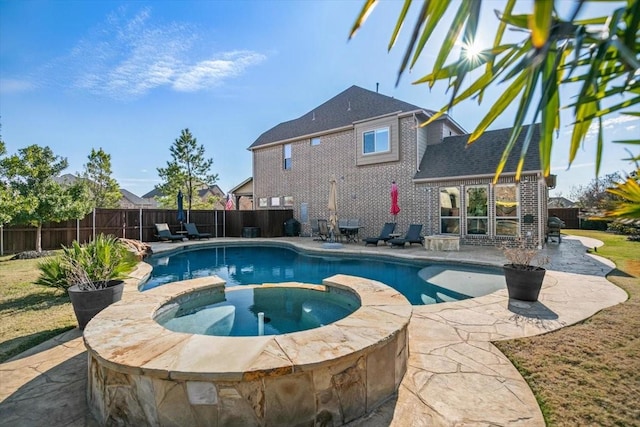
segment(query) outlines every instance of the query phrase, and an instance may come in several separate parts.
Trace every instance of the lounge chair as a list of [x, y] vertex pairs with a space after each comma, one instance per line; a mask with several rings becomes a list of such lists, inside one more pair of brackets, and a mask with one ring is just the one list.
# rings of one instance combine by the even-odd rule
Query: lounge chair
[[157, 233], [156, 237], [161, 241], [182, 241], [184, 236], [180, 235], [172, 234], [169, 227], [165, 222], [160, 224], [155, 224], [156, 229]]
[[318, 219], [312, 219], [310, 220], [311, 232], [311, 236], [315, 241], [320, 240], [320, 231], [318, 221]]
[[377, 237], [368, 237], [364, 239], [365, 246], [371, 244], [376, 246], [380, 240], [386, 242], [391, 239], [390, 235], [395, 229], [397, 223], [385, 223], [380, 233]]
[[213, 236], [209, 233], [200, 233], [194, 223], [185, 223], [184, 225], [186, 229], [188, 238], [195, 238], [199, 239], [204, 238], [208, 239]]
[[326, 241], [329, 237], [329, 232], [327, 220], [323, 219], [319, 219], [318, 222], [318, 227], [319, 231], [318, 232], [318, 236], [322, 241]]
[[406, 243], [412, 244], [414, 243], [418, 243], [423, 246], [424, 238], [420, 234], [422, 230], [423, 224], [411, 224], [404, 238], [398, 238], [387, 240], [393, 247], [404, 247]]

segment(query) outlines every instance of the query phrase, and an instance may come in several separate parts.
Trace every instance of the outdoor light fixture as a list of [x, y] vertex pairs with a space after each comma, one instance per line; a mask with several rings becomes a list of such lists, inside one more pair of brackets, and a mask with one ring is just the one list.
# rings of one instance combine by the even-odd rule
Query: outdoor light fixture
[[551, 174], [545, 178], [546, 184], [549, 189], [554, 189], [556, 186], [556, 181], [557, 175], [555, 175]]

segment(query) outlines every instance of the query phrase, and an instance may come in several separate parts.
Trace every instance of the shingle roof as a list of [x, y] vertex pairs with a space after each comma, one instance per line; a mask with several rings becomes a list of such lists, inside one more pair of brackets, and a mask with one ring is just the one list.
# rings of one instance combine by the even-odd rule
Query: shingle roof
[[157, 196], [161, 195], [159, 190], [156, 188], [155, 188], [140, 197], [147, 199], [145, 198], [154, 198]]
[[[442, 143], [428, 146], [420, 164], [420, 171], [415, 174], [414, 179], [423, 179], [446, 178], [461, 176], [494, 174], [507, 142], [512, 128], [506, 128], [501, 130], [487, 131], [477, 140], [469, 146], [466, 145], [469, 135], [452, 136], [444, 138]], [[540, 171], [539, 143], [540, 137], [540, 125], [536, 124], [533, 130], [532, 138], [525, 156], [523, 171]], [[529, 126], [524, 126], [506, 163], [503, 173], [515, 172], [523, 142]]]
[[136, 205], [145, 205], [149, 203], [148, 201], [123, 188], [120, 188], [119, 190], [123, 197], [132, 203]]
[[299, 118], [279, 124], [260, 135], [248, 149], [252, 149], [270, 143], [322, 132], [350, 125], [358, 121], [380, 116], [399, 111], [404, 112], [419, 110], [430, 111], [418, 106], [375, 92], [370, 91], [354, 85]]

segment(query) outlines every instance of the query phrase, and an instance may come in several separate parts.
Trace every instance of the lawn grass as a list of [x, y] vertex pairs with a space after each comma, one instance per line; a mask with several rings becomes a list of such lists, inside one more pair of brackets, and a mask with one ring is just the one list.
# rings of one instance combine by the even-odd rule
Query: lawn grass
[[39, 274], [37, 267], [38, 260], [12, 260], [7, 256], [0, 258], [0, 363], [77, 325], [71, 304], [67, 294], [63, 291], [33, 284]]
[[626, 237], [603, 232], [582, 230], [562, 230], [567, 234], [591, 237], [603, 241], [605, 245], [597, 249], [597, 254], [613, 261], [618, 267], [606, 277], [629, 294], [629, 301], [603, 310], [579, 324], [546, 334], [528, 338], [497, 342], [496, 346], [511, 360], [528, 382], [540, 404], [548, 426], [575, 426], [579, 425], [618, 426], [640, 426], [640, 404], [638, 398], [640, 384], [640, 242], [627, 242]]

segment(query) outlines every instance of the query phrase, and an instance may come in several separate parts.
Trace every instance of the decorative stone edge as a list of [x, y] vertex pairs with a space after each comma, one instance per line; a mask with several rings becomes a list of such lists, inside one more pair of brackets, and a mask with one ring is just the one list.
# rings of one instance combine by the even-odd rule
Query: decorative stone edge
[[393, 339], [397, 334], [405, 332], [412, 314], [412, 307], [403, 295], [384, 284], [355, 276], [336, 275], [325, 279], [324, 285], [353, 292], [360, 298], [361, 307], [350, 315], [330, 325], [305, 331], [281, 335], [254, 337], [217, 337], [173, 332], [164, 328], [154, 320], [154, 313], [163, 305], [180, 295], [203, 289], [225, 286], [225, 282], [216, 276], [194, 279], [168, 284], [143, 292], [131, 292], [122, 300], [99, 313], [84, 331], [84, 340], [90, 356], [102, 365], [117, 372], [139, 374], [168, 379], [213, 380], [237, 381], [246, 378], [270, 377], [309, 370], [329, 361], [358, 356]]

